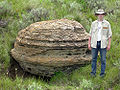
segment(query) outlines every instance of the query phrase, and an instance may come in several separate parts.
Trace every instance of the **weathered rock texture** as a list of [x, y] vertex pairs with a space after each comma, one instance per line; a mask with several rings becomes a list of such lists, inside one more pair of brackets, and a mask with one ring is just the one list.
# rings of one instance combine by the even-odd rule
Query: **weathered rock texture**
[[87, 53], [87, 47], [88, 35], [82, 25], [76, 21], [74, 21], [66, 19], [61, 19], [59, 20], [54, 20], [38, 22], [32, 24], [25, 29], [21, 30], [18, 34], [18, 36], [14, 45], [14, 49], [11, 50], [11, 53], [14, 59], [19, 62], [20, 66], [26, 71], [30, 72], [30, 73], [39, 75], [51, 77], [55, 72], [59, 71], [68, 72], [80, 66], [90, 62], [91, 58]]

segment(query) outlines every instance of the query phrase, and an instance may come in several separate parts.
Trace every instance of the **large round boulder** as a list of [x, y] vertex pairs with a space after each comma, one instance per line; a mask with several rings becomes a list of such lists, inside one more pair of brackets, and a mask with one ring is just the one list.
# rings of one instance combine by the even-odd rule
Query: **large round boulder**
[[56, 72], [60, 71], [65, 72], [69, 72], [81, 66], [88, 64], [91, 60], [91, 58], [88, 52], [87, 46], [87, 42], [89, 37], [88, 33], [87, 33], [81, 24], [76, 21], [65, 19], [56, 19], [58, 20], [53, 20], [37, 22], [32, 24], [19, 32], [15, 42], [14, 47], [11, 51], [11, 54], [13, 58], [17, 61], [24, 70], [29, 72], [33, 74], [50, 77]]

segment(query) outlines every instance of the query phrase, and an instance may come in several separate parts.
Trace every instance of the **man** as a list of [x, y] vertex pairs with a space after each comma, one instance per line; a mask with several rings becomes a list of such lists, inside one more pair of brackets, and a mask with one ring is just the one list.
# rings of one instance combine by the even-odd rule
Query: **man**
[[90, 32], [89, 31], [90, 35], [88, 42], [88, 49], [92, 51], [92, 64], [91, 62], [92, 66], [92, 72], [90, 73], [92, 76], [96, 76], [96, 65], [97, 61], [98, 51], [100, 51], [101, 63], [101, 71], [100, 76], [103, 77], [105, 76], [106, 60], [106, 54], [107, 50], [110, 50], [111, 43], [111, 39], [112, 33], [110, 23], [108, 21], [104, 20], [104, 17], [106, 14], [103, 9], [98, 9], [98, 11], [94, 14], [99, 18], [93, 22], [92, 21]]

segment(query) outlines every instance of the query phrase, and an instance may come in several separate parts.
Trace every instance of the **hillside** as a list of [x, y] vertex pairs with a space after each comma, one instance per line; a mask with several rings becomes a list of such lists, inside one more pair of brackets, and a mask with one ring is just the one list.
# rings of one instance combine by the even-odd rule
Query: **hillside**
[[[89, 0], [0, 0], [0, 90], [120, 90], [120, 0]], [[98, 18], [94, 15], [94, 13], [98, 8], [102, 8], [108, 13], [105, 17], [105, 19], [109, 21], [111, 25], [112, 29], [113, 36], [112, 37], [111, 50], [107, 52], [107, 60], [106, 75], [104, 78], [100, 78], [99, 74], [100, 72], [100, 57], [98, 57], [97, 67], [97, 75], [95, 78], [91, 78], [89, 74], [91, 70], [91, 65], [87, 65], [86, 67], [81, 67], [70, 74], [69, 75], [61, 72], [57, 73], [56, 74], [55, 76], [48, 80], [47, 81], [43, 80], [45, 77], [42, 78], [37, 76], [26, 74], [25, 73], [26, 77], [21, 76], [22, 73], [23, 76], [24, 72], [20, 72], [21, 74], [19, 76], [19, 71], [16, 71], [19, 69], [15, 68], [14, 69], [14, 79], [11, 78], [8, 74], [9, 74], [10, 62], [11, 58], [10, 55], [10, 51], [13, 47], [13, 44], [19, 31], [24, 28], [35, 22], [49, 20], [66, 18], [72, 20], [72, 19], [77, 21], [83, 25], [88, 33], [92, 22]], [[17, 72], [18, 74], [15, 73]]]

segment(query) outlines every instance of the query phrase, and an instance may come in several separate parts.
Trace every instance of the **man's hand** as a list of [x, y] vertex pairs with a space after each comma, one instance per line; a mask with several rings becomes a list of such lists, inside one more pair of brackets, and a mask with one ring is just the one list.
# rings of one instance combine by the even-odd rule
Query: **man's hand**
[[110, 45], [108, 45], [107, 48], [108, 52], [110, 49]]
[[110, 50], [111, 42], [111, 37], [110, 39], [109, 37], [108, 42], [107, 50]]
[[91, 37], [89, 37], [88, 44], [88, 49], [91, 50], [91, 43], [90, 45], [91, 41]]
[[91, 46], [89, 42], [88, 47], [88, 49], [91, 50]]

